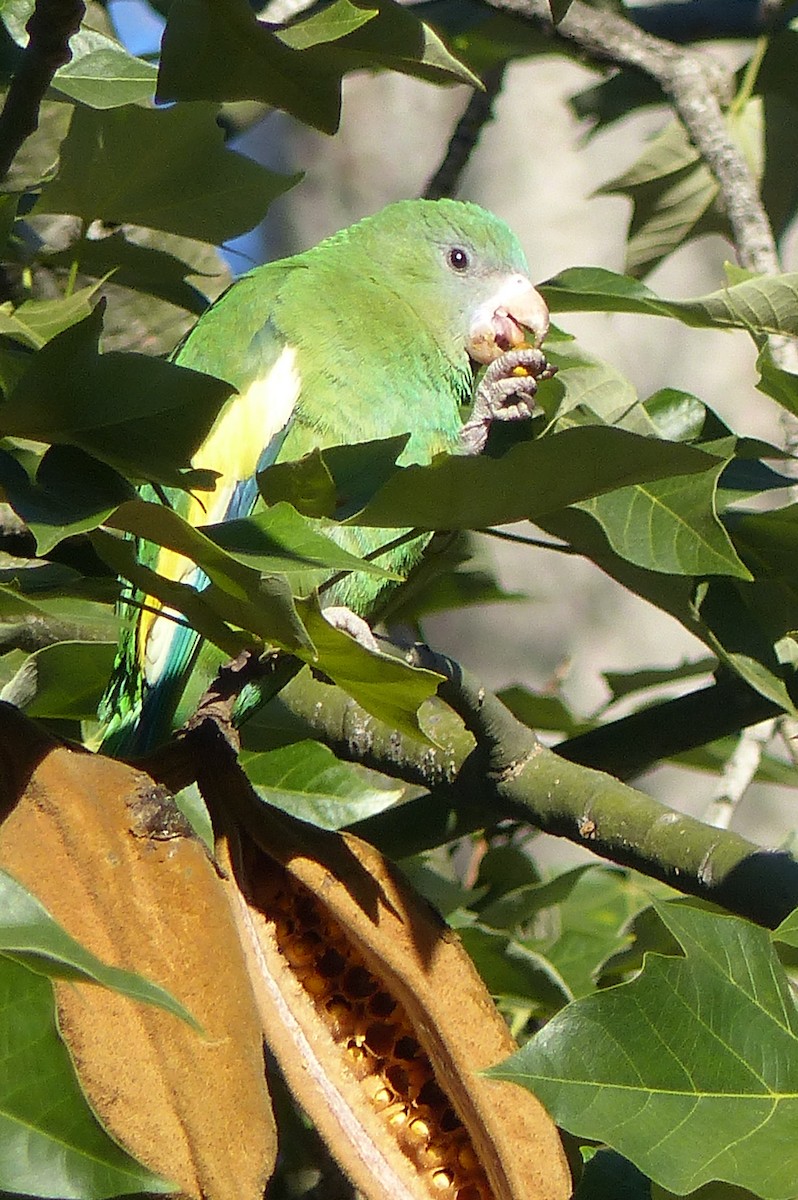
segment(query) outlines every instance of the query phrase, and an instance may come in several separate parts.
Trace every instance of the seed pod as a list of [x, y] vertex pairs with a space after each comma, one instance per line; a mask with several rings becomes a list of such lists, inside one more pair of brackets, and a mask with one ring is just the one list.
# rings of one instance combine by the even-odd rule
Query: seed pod
[[72, 935], [106, 962], [135, 971], [155, 981], [181, 1001], [202, 1028], [198, 1031], [174, 1015], [94, 984], [71, 980], [56, 984], [59, 1025], [93, 1109], [113, 1136], [142, 1163], [177, 1184], [180, 1195], [197, 1200], [260, 1200], [276, 1156], [276, 1135], [264, 1076], [261, 1030], [235, 928], [217, 872], [201, 844], [189, 832], [169, 795], [145, 775], [123, 764], [58, 744], [11, 706], [0, 704], [0, 865], [27, 887]]
[[565, 1200], [571, 1193], [570, 1177], [555, 1126], [534, 1096], [514, 1084], [482, 1077], [479, 1072], [505, 1058], [516, 1047], [459, 940], [374, 848], [351, 836], [327, 833], [263, 808], [257, 815], [257, 846], [246, 833], [221, 838], [218, 854], [230, 868], [229, 894], [247, 956], [266, 1038], [293, 1092], [356, 1187], [369, 1200]]

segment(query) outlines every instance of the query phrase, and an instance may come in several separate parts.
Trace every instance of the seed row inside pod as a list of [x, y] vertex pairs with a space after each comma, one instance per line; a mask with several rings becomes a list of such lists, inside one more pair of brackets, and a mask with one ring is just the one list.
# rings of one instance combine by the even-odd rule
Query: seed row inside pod
[[407, 1012], [370, 970], [359, 951], [321, 902], [304, 886], [275, 864], [274, 869], [258, 879], [252, 899], [273, 925], [276, 944], [293, 973], [315, 1005], [318, 1014], [341, 1053], [348, 1068], [430, 1194], [438, 1200], [492, 1200], [491, 1189], [468, 1132], [436, 1078], [432, 1063], [419, 1043]]

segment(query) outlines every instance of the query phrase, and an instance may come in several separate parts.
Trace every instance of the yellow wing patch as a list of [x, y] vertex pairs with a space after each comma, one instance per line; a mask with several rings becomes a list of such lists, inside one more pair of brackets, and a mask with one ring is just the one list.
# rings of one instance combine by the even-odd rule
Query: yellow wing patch
[[[193, 526], [217, 523], [224, 520], [237, 485], [254, 475], [264, 448], [285, 429], [297, 404], [301, 388], [301, 379], [296, 363], [296, 349], [286, 346], [268, 373], [256, 379], [245, 389], [228, 400], [221, 410], [205, 441], [192, 460], [192, 466], [220, 472], [214, 492], [201, 499], [193, 495], [185, 519]], [[156, 683], [167, 662], [176, 626], [168, 616], [158, 615], [162, 607], [156, 599], [148, 597], [145, 602], [156, 611], [142, 611], [138, 628], [138, 658], [148, 684]], [[197, 568], [190, 559], [164, 547], [158, 555], [154, 569], [163, 577], [185, 583]]]

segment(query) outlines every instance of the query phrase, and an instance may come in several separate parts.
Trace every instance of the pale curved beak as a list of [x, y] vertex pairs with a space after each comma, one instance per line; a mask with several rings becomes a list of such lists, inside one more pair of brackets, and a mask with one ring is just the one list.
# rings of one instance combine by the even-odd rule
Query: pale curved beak
[[549, 329], [549, 312], [544, 300], [525, 275], [515, 274], [503, 280], [496, 292], [475, 311], [471, 323], [466, 347], [471, 358], [480, 363], [486, 364], [493, 361], [506, 351], [522, 345], [540, 346]]

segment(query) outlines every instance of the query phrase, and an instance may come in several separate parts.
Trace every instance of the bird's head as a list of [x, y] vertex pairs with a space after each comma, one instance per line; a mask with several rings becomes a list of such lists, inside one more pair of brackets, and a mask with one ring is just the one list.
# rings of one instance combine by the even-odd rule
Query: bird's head
[[412, 200], [395, 203], [353, 228], [364, 238], [375, 271], [384, 271], [394, 291], [461, 356], [464, 350], [474, 363], [488, 364], [508, 350], [523, 345], [540, 346], [548, 331], [549, 315], [545, 302], [531, 282], [525, 256], [516, 237], [505, 223], [477, 205], [449, 200]]

